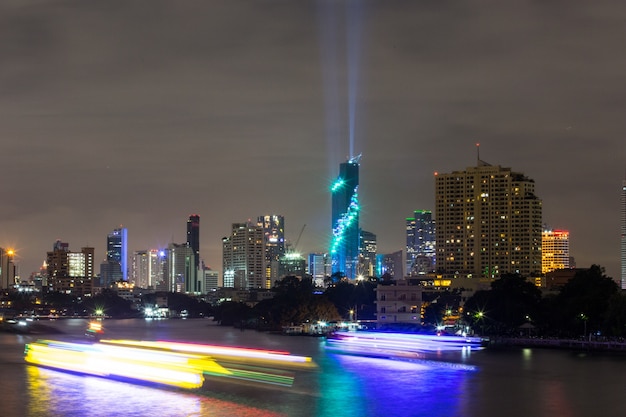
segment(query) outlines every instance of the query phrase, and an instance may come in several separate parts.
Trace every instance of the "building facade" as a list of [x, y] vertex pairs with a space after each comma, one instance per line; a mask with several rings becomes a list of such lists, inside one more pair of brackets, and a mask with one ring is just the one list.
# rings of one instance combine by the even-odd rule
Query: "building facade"
[[[199, 271], [200, 260], [200, 256], [199, 252], [200, 246], [200, 218], [198, 214], [193, 214], [188, 217], [187, 223], [187, 230], [186, 234], [187, 238], [186, 242], [188, 246], [192, 249], [194, 253], [195, 267], [194, 271]], [[194, 280], [197, 280], [197, 272], [194, 278]]]
[[[127, 229], [122, 227], [121, 227], [116, 229], [115, 229], [107, 235], [107, 243], [106, 260], [110, 265], [113, 270], [111, 273], [112, 275], [108, 280], [113, 282], [122, 280], [123, 281], [128, 281], [128, 242]], [[107, 285], [111, 283], [107, 281]]]
[[436, 256], [435, 223], [432, 217], [432, 212], [428, 210], [414, 210], [414, 217], [406, 218], [406, 235], [407, 239], [406, 250], [406, 275], [411, 276], [423, 275], [435, 271], [436, 261]]
[[560, 269], [566, 269], [570, 268], [569, 239], [569, 232], [564, 230], [544, 230], [542, 233], [542, 273], [545, 274]]
[[382, 275], [387, 275], [391, 276], [394, 280], [401, 280], [404, 278], [403, 263], [403, 251], [401, 250], [388, 254], [384, 254], [382, 258]]
[[249, 222], [247, 223], [233, 223], [232, 228], [231, 235], [223, 238], [223, 282], [225, 287], [240, 289], [255, 289], [262, 288], [266, 289], [271, 288], [271, 282], [266, 278], [265, 257], [264, 236], [262, 227]]
[[377, 237], [374, 233], [362, 230], [360, 231], [360, 248], [359, 267], [358, 276], [369, 277], [376, 276], [376, 266], [377, 244]]
[[326, 255], [322, 253], [310, 253], [308, 256], [308, 260], [307, 267], [308, 273], [312, 278], [314, 285], [318, 287], [322, 287], [325, 283], [325, 279], [327, 275], [326, 266]]
[[198, 279], [198, 273], [195, 267], [195, 254], [193, 249], [186, 243], [182, 244], [170, 243], [167, 248], [164, 272], [164, 280], [167, 284], [168, 291], [171, 292], [197, 293], [201, 292], [201, 285]]
[[78, 297], [84, 297], [93, 295], [94, 263], [94, 248], [90, 247], [83, 247], [80, 252], [70, 252], [68, 243], [57, 241], [53, 246], [53, 250], [47, 253], [46, 261], [47, 275], [47, 285], [48, 291], [69, 294]]
[[262, 228], [265, 251], [265, 277], [266, 279], [265, 288], [271, 287], [272, 283], [280, 278], [279, 265], [280, 261], [285, 254], [285, 229], [284, 216], [274, 214], [270, 215], [259, 216], [257, 220], [257, 226]]
[[152, 250], [142, 250], [134, 252], [132, 260], [132, 280], [136, 287], [143, 289], [155, 289], [159, 283], [163, 281], [164, 278], [165, 250], [150, 249]]
[[8, 289], [13, 288], [16, 283], [16, 268], [14, 262], [14, 251], [11, 249], [0, 248], [0, 289]]
[[542, 202], [535, 194], [533, 180], [508, 168], [493, 166], [479, 160], [478, 166], [446, 174], [435, 174], [437, 273], [447, 278], [481, 278], [494, 279], [505, 273], [516, 273], [528, 278], [538, 277], [541, 273]]
[[378, 285], [376, 288], [376, 296], [377, 316], [376, 321], [379, 328], [399, 323], [408, 324], [413, 324], [417, 326], [421, 325], [422, 287], [419, 285], [413, 285], [408, 281], [400, 279], [401, 280], [394, 281], [392, 285]]
[[331, 187], [332, 199], [332, 240], [329, 252], [331, 257], [332, 273], [344, 274], [349, 279], [355, 279], [358, 275], [358, 269], [360, 238], [359, 230], [359, 215], [360, 207], [358, 198], [359, 176], [359, 160], [357, 156], [340, 165], [340, 172], [338, 177]]

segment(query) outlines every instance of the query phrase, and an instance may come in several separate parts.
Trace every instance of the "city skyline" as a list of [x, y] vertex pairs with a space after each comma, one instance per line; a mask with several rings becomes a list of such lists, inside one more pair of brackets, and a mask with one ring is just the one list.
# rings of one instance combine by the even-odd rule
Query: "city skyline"
[[378, 253], [393, 253], [406, 247], [405, 218], [416, 210], [434, 210], [434, 172], [450, 172], [475, 166], [475, 143], [481, 143], [481, 160], [523, 173], [534, 179], [543, 203], [543, 223], [570, 231], [570, 252], [579, 267], [602, 265], [615, 280], [620, 278], [620, 193], [626, 165], [625, 85], [621, 82], [626, 65], [620, 46], [625, 34], [626, 5], [615, 2], [574, 0], [565, 4], [503, 4], [481, 1], [471, 6], [455, 3], [320, 1], [249, 3], [221, 1], [193, 5], [179, 2], [87, 3], [74, 0], [60, 3], [28, 0], [0, 5], [0, 45], [5, 63], [0, 70], [1, 177], [0, 248], [13, 249], [22, 279], [37, 271], [57, 238], [76, 248], [94, 246], [96, 263], [104, 259], [106, 233], [122, 224], [128, 231], [129, 252], [186, 241], [184, 221], [193, 212], [202, 218], [199, 255], [214, 270], [221, 270], [222, 237], [229, 235], [231, 225], [267, 213], [279, 213], [285, 217], [285, 240], [294, 242], [305, 225], [298, 247], [302, 254], [329, 250], [331, 236], [330, 189], [340, 162], [362, 153], [359, 177], [360, 227], [377, 235]]

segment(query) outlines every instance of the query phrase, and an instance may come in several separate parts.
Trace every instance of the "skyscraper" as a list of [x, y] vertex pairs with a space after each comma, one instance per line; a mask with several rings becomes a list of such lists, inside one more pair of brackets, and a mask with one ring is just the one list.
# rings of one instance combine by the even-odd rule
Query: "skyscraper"
[[359, 231], [359, 212], [360, 208], [358, 198], [359, 174], [359, 157], [355, 157], [340, 165], [340, 172], [338, 177], [331, 187], [332, 199], [332, 240], [330, 250], [332, 273], [343, 273], [348, 279], [355, 279], [358, 274], [358, 261], [360, 240]]
[[312, 253], [308, 255], [308, 274], [312, 277], [313, 281], [316, 286], [321, 287], [324, 285], [324, 281], [326, 277], [325, 262], [325, 254], [319, 253]]
[[359, 275], [366, 277], [371, 277], [376, 275], [375, 271], [376, 269], [377, 241], [377, 237], [374, 233], [362, 230], [360, 231], [360, 247], [359, 270]]
[[[199, 267], [200, 263], [199, 250], [200, 247], [199, 236], [200, 218], [197, 214], [193, 214], [189, 216], [187, 223], [187, 246], [193, 251], [194, 255], [194, 264], [188, 281], [199, 282]], [[195, 290], [192, 290], [192, 292], [199, 292], [199, 288]], [[189, 292], [189, 289], [186, 290]]]
[[199, 266], [200, 257], [199, 256], [199, 250], [200, 246], [199, 237], [200, 217], [197, 214], [193, 214], [188, 217], [187, 223], [187, 243], [189, 247], [193, 250], [195, 257], [195, 269], [197, 270]]
[[422, 275], [433, 271], [435, 267], [435, 224], [432, 218], [432, 212], [427, 210], [414, 210], [414, 217], [410, 217], [406, 219], [407, 247], [406, 271], [408, 276], [417, 275]]
[[170, 243], [166, 252], [165, 269], [164, 277], [168, 287], [168, 291], [173, 292], [198, 293], [201, 291], [201, 286], [195, 266], [195, 256], [194, 251], [187, 243], [183, 244]]
[[538, 277], [541, 271], [542, 202], [534, 193], [534, 181], [524, 175], [499, 166], [492, 166], [479, 160], [477, 167], [470, 167], [465, 170], [435, 176], [437, 272], [448, 278], [464, 277], [471, 278], [496, 278], [505, 273], [518, 273], [527, 278]]
[[111, 281], [128, 280], [128, 253], [127, 232], [127, 228], [120, 227], [109, 233], [107, 237], [107, 245], [106, 260], [112, 269]]
[[15, 271], [15, 267], [13, 259], [14, 255], [14, 250], [8, 249], [0, 248], [0, 289], [7, 289], [11, 288], [16, 284], [15, 279], [16, 274]]
[[241, 289], [246, 289], [269, 288], [265, 276], [265, 257], [263, 227], [249, 223], [236, 223], [232, 224], [232, 231], [230, 236], [223, 238], [223, 276], [224, 287], [229, 287]]
[[626, 290], [626, 180], [623, 180], [622, 184], [621, 205], [621, 288]]
[[285, 254], [285, 243], [284, 220], [284, 216], [280, 215], [265, 215], [257, 217], [257, 225], [262, 228], [264, 238], [265, 254], [265, 274], [266, 282], [265, 287], [268, 288], [272, 286], [272, 283], [279, 279], [279, 262]]
[[146, 289], [154, 289], [164, 279], [163, 275], [164, 271], [164, 264], [166, 260], [165, 253], [167, 252], [160, 250], [153, 249], [149, 250], [145, 250], [135, 251], [133, 255], [132, 270], [133, 271], [132, 276], [135, 286]]
[[564, 230], [544, 230], [542, 233], [542, 273], [545, 274], [560, 269], [566, 269], [570, 267], [569, 242], [569, 232]]

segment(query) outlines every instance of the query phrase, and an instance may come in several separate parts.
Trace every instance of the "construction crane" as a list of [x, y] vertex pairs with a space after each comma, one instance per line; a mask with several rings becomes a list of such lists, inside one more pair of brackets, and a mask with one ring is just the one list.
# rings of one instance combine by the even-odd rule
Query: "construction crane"
[[304, 224], [300, 231], [300, 232], [296, 241], [293, 248], [294, 248], [294, 251], [296, 251], [300, 240], [304, 231], [306, 224]]

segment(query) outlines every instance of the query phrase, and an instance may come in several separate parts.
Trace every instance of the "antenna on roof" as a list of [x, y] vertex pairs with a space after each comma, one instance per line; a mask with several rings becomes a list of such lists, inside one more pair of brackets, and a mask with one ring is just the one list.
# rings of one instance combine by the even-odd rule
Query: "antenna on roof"
[[477, 165], [480, 165], [480, 143], [476, 143], [477, 160]]

